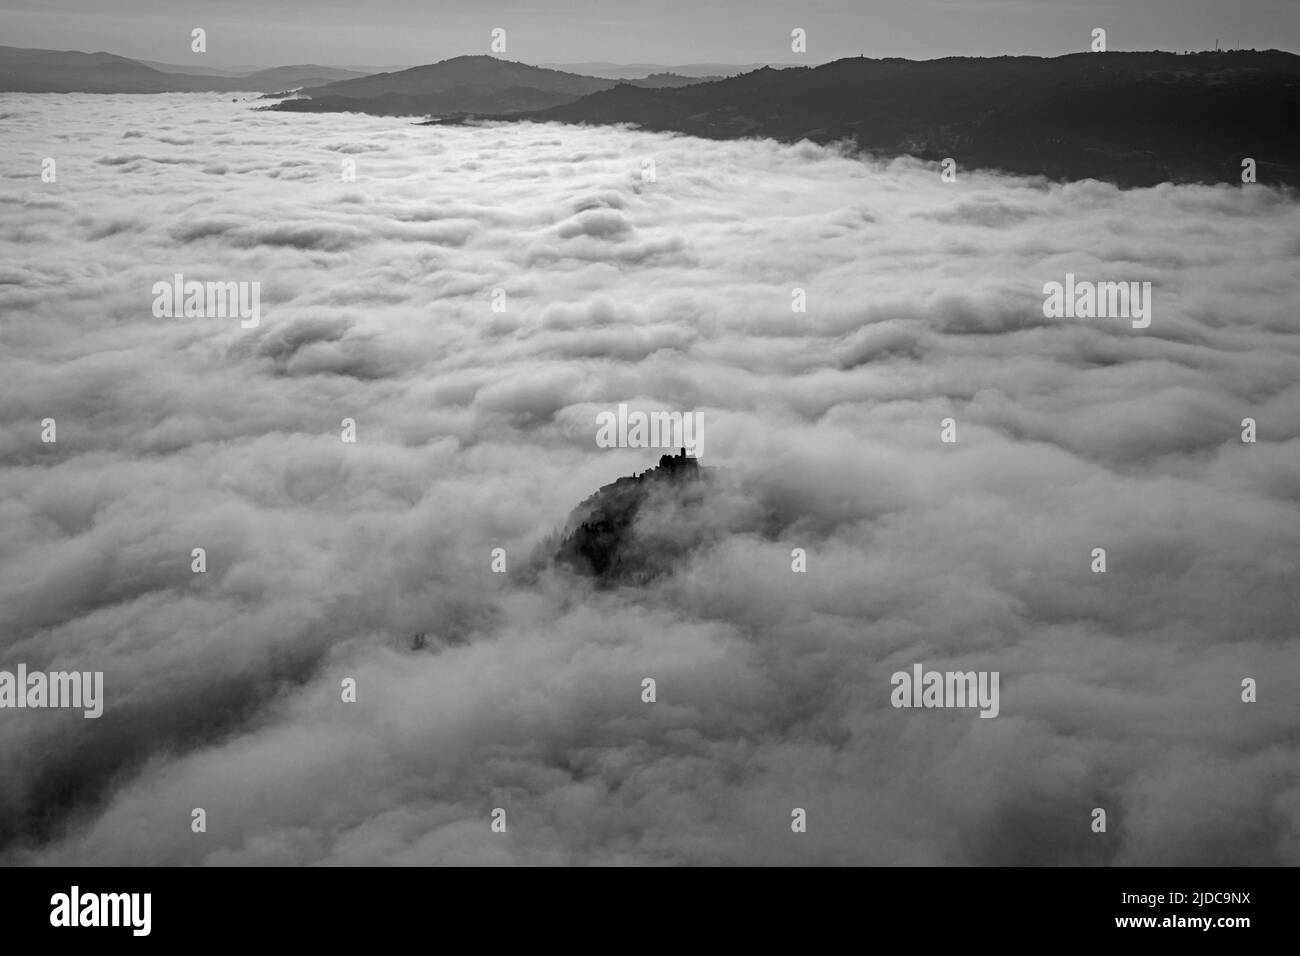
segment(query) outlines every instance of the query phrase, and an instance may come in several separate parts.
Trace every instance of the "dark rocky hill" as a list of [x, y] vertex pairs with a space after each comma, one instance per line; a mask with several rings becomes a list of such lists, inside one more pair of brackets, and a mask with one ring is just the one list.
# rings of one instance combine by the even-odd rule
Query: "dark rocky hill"
[[658, 466], [602, 487], [575, 509], [550, 558], [558, 565], [595, 580], [598, 586], [643, 584], [673, 570], [690, 552], [708, 540], [711, 523], [705, 519], [706, 500], [716, 479], [715, 470], [701, 466], [696, 458], [686, 456], [684, 450], [678, 455], [662, 455]]

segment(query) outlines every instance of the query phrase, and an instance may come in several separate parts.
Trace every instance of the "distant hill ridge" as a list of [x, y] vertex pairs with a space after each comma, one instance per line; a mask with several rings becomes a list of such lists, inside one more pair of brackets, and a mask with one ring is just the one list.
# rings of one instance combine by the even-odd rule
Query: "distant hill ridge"
[[180, 68], [169, 65], [166, 71], [136, 60], [104, 52], [57, 51], [0, 46], [0, 91], [39, 92], [140, 93], [230, 91], [273, 92], [306, 85], [319, 85], [362, 75], [348, 70], [313, 64], [284, 66], [238, 74], [200, 68], [193, 74], [172, 71]]
[[360, 76], [313, 65], [271, 68], [241, 77], [169, 73], [114, 54], [0, 47], [0, 89], [34, 92], [132, 92], [255, 90], [274, 94], [301, 87], [299, 96], [266, 108], [302, 112], [354, 111], [384, 115], [434, 116], [437, 122], [526, 119], [544, 122], [620, 124], [718, 139], [761, 137], [783, 141], [844, 142], [881, 157], [910, 155], [937, 162], [951, 157], [959, 173], [982, 167], [1065, 180], [1093, 178], [1131, 187], [1171, 182], [1239, 183], [1243, 160], [1254, 159], [1259, 183], [1300, 186], [1300, 59], [1283, 51], [1077, 53], [1056, 57], [952, 57], [930, 60], [847, 58], [811, 67], [766, 67], [723, 79], [657, 74], [628, 81], [577, 74], [477, 54], [397, 71]]
[[[360, 112], [383, 115], [430, 115], [439, 116], [485, 112], [503, 115], [540, 110], [571, 102], [590, 94], [614, 88], [620, 81], [578, 74], [482, 55], [465, 55], [392, 73], [384, 73], [337, 82], [302, 91], [302, 97], [275, 105], [272, 109], [299, 112]], [[678, 87], [701, 81], [673, 74], [658, 74], [631, 81], [638, 85]]]
[[848, 58], [814, 67], [764, 68], [739, 76], [672, 89], [640, 88], [624, 84], [523, 116], [477, 116], [593, 124], [627, 123], [649, 130], [676, 132], [711, 138], [768, 137], [784, 141], [850, 142], [863, 150], [884, 156], [911, 155], [937, 161], [951, 156], [961, 169], [988, 167], [1061, 179], [1097, 178], [1132, 187], [1164, 182], [1239, 182], [1243, 158], [1256, 159], [1259, 182], [1300, 186], [1300, 57], [1279, 50], [1186, 54], [1163, 52], [1082, 53], [1050, 58], [1019, 56], [925, 60]]
[[302, 90], [301, 98], [274, 108], [296, 111], [351, 111], [381, 114], [437, 115], [487, 111], [505, 113], [537, 110], [569, 102], [624, 81], [647, 86], [679, 87], [699, 82], [701, 78], [665, 70], [637, 77], [603, 78], [480, 55], [457, 56], [432, 64], [373, 73], [309, 63], [243, 71], [211, 67], [197, 62], [189, 66], [132, 59], [105, 52], [61, 51], [0, 46], [0, 92], [53, 92], [132, 93], [252, 91], [273, 95]]

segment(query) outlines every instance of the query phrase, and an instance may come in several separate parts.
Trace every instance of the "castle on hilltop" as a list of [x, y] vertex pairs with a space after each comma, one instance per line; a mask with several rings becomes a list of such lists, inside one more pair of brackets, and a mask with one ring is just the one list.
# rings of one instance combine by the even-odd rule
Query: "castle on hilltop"
[[698, 469], [699, 465], [698, 458], [687, 456], [684, 446], [677, 456], [665, 455], [660, 457], [658, 467], [673, 472], [684, 470], [688, 471]]
[[677, 455], [661, 455], [657, 466], [640, 473], [635, 472], [630, 476], [618, 478], [615, 483], [639, 482], [649, 478], [689, 478], [702, 476], [704, 472], [698, 457], [689, 457], [684, 446]]

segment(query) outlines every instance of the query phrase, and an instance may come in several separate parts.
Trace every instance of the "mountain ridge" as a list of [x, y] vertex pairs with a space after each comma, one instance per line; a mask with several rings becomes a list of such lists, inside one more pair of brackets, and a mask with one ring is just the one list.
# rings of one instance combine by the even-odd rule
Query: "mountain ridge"
[[[101, 51], [92, 53], [0, 46], [0, 92], [66, 93], [73, 92], [98, 93], [231, 92], [272, 92], [302, 85], [330, 82], [361, 75], [342, 69], [314, 64], [289, 65], [236, 74], [200, 67], [201, 73], [174, 72], [169, 64], [151, 65], [137, 60]], [[157, 66], [169, 66], [166, 71]]]
[[[300, 112], [359, 112], [382, 115], [445, 115], [488, 111], [502, 115], [539, 110], [571, 102], [589, 94], [613, 88], [618, 81], [551, 69], [480, 54], [459, 56], [397, 72], [377, 74], [304, 89], [299, 97], [268, 107], [274, 110]], [[657, 74], [632, 81], [636, 85], [679, 87], [692, 84], [699, 80], [674, 74]]]
[[1165, 182], [1240, 182], [1241, 162], [1246, 156], [1258, 161], [1261, 181], [1300, 186], [1300, 131], [1287, 119], [1300, 113], [1300, 55], [1271, 50], [1184, 54], [1155, 51], [1124, 53], [1078, 53], [1055, 57], [949, 57], [932, 60], [846, 58], [813, 67], [763, 68], [738, 76], [671, 89], [651, 89], [622, 84], [570, 102], [519, 116], [467, 116], [459, 120], [522, 120], [600, 125], [620, 123], [648, 130], [720, 139], [764, 137], [781, 141], [850, 142], [860, 151], [886, 157], [909, 155], [935, 161], [952, 157], [959, 169], [988, 168], [1065, 180], [1095, 178], [1131, 188]]

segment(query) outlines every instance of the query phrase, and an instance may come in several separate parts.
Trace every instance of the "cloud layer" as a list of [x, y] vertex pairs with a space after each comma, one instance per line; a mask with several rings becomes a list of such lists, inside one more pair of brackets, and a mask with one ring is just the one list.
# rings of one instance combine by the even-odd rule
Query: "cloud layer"
[[[443, 130], [360, 116], [258, 113], [226, 96], [4, 96], [0, 185], [0, 491], [0, 668], [104, 670], [106, 711], [98, 721], [56, 711], [0, 710], [0, 861], [113, 864], [498, 863], [1245, 864], [1300, 863], [1300, 607], [1300, 347], [1294, 313], [1300, 270], [1300, 203], [1266, 186], [1130, 190], [970, 173], [943, 184], [936, 168], [906, 160], [876, 165], [825, 148], [532, 125]], [[652, 587], [598, 592], [564, 575], [492, 574], [491, 549], [505, 548], [512, 572], [600, 485], [653, 464], [659, 451], [597, 448], [595, 415], [618, 404], [704, 413], [708, 463], [726, 469], [693, 557]], [[1001, 715], [892, 709], [889, 676], [912, 666], [1001, 672]], [[1043, 318], [1042, 285], [1065, 277], [1153, 283], [1153, 324]], [[262, 320], [153, 318], [151, 286], [180, 272], [189, 280], [261, 282]], [[1259, 703], [1241, 703], [1242, 678], [1259, 681]], [[507, 834], [488, 829], [492, 807], [507, 809]], [[1092, 808], [1107, 808], [1108, 833], [1090, 832]], [[791, 808], [807, 809], [808, 833], [791, 833]], [[1240, 442], [1242, 418], [1258, 421], [1258, 444]], [[1094, 547], [1107, 549], [1107, 574], [1089, 572]], [[192, 548], [206, 548], [208, 573], [191, 573]], [[943, 418], [957, 420], [957, 443], [938, 441]], [[808, 573], [790, 572], [794, 547], [807, 549]], [[358, 703], [340, 701], [343, 678], [356, 678]], [[208, 832], [191, 833], [192, 808], [206, 809]], [[57, 420], [57, 444], [39, 441], [44, 418]], [[657, 680], [658, 702], [641, 702], [642, 678]], [[43, 158], [57, 161], [57, 183], [40, 182]], [[357, 421], [357, 443], [340, 441], [342, 419]]]

